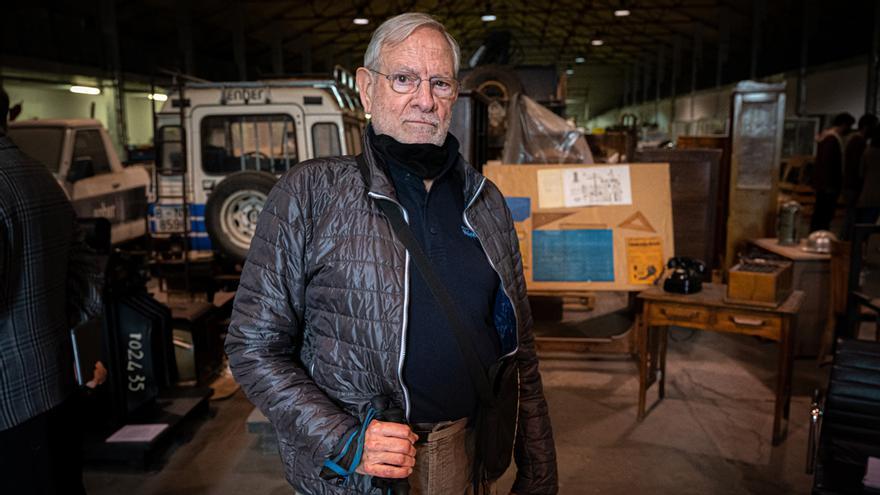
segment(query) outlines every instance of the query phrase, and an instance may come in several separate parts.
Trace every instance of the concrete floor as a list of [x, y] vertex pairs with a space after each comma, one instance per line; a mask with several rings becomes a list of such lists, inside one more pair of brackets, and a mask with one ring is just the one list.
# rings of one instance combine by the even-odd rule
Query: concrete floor
[[[813, 359], [795, 362], [791, 423], [787, 440], [776, 449], [770, 446], [775, 368], [775, 344], [745, 337], [672, 329], [668, 361], [667, 398], [653, 407], [643, 424], [636, 422], [638, 379], [635, 361], [621, 357], [587, 359], [581, 356], [559, 354], [542, 356], [542, 372], [553, 423], [559, 461], [561, 494], [620, 494], [643, 493], [674, 494], [808, 494], [812, 479], [804, 473], [808, 406], [812, 389], [825, 385], [827, 368], [818, 370]], [[90, 495], [203, 494], [290, 494], [276, 453], [260, 448], [258, 437], [245, 431], [245, 419], [253, 408], [239, 391], [227, 400], [212, 402], [213, 417], [197, 423], [186, 437], [171, 448], [153, 469], [145, 471], [124, 467], [88, 467], [84, 476]], [[513, 481], [510, 470], [501, 482], [502, 495]], [[654, 388], [649, 393], [649, 406], [656, 395]]]

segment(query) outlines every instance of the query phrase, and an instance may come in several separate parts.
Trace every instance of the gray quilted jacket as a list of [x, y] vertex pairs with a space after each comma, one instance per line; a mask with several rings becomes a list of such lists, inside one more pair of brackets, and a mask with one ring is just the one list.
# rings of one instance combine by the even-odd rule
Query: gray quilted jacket
[[[331, 457], [346, 432], [358, 425], [368, 410], [371, 397], [389, 395], [409, 412], [409, 395], [402, 376], [406, 345], [410, 258], [375, 201], [396, 201], [392, 183], [376, 164], [369, 141], [364, 139], [371, 183], [366, 184], [353, 157], [322, 158], [301, 163], [282, 177], [268, 196], [242, 274], [226, 342], [231, 369], [248, 397], [270, 420], [276, 431], [288, 481], [302, 494], [339, 494], [372, 493], [369, 477], [354, 474], [347, 480], [326, 481], [318, 477], [324, 461]], [[506, 202], [496, 187], [460, 158], [456, 170], [464, 177], [464, 198], [469, 198], [463, 220], [478, 236], [512, 306], [509, 342], [501, 341], [509, 354], [515, 352], [521, 375], [520, 408], [515, 453], [518, 472], [514, 491], [519, 494], [549, 494], [558, 491], [555, 450], [534, 347], [532, 325], [517, 238]], [[500, 333], [506, 325], [496, 319]]]

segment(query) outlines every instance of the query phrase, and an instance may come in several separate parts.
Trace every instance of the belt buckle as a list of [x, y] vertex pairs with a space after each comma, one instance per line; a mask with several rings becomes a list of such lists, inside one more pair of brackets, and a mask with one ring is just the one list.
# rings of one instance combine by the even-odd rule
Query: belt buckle
[[429, 425], [424, 424], [420, 425], [412, 425], [411, 429], [418, 437], [416, 444], [424, 444], [428, 442], [428, 436], [432, 433], [434, 428], [437, 425]]

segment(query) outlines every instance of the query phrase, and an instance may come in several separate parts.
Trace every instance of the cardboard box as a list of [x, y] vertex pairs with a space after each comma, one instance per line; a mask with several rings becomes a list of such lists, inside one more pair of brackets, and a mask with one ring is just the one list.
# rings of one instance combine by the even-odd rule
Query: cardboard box
[[513, 215], [522, 253], [525, 276], [530, 291], [642, 290], [652, 284], [661, 274], [666, 260], [674, 255], [673, 228], [668, 164], [646, 164], [552, 165], [486, 165], [483, 172], [504, 194]]

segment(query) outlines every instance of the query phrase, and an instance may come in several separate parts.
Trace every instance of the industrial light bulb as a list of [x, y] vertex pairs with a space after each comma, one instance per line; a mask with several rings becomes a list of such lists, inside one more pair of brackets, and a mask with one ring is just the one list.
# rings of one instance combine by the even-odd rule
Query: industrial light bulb
[[71, 86], [69, 89], [70, 92], [79, 94], [94, 95], [98, 95], [102, 92], [100, 89], [95, 87], [81, 86]]

